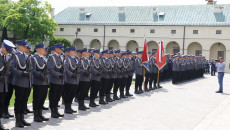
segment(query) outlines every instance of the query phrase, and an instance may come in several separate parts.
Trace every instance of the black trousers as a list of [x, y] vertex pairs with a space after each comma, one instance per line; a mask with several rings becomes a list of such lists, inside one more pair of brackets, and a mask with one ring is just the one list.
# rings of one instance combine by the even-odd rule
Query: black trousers
[[149, 88], [152, 88], [153, 82], [154, 80], [154, 85], [156, 85], [154, 79], [155, 74], [154, 73], [150, 73], [149, 76]]
[[76, 89], [75, 92], [75, 98], [79, 98], [79, 84], [78, 84]]
[[127, 78], [125, 77], [123, 77], [121, 81], [120, 94], [124, 94], [124, 89], [126, 86]]
[[60, 98], [62, 94], [63, 89], [63, 85], [56, 84], [50, 83], [49, 98], [49, 107], [52, 108], [58, 107], [58, 103], [60, 100]]
[[90, 81], [80, 81], [79, 86], [79, 96], [78, 100], [80, 101], [84, 101], [85, 97], [89, 96], [88, 95], [88, 93], [90, 86]]
[[0, 92], [0, 117], [1, 119], [1, 115], [2, 115], [4, 111], [4, 106], [5, 108], [4, 104], [4, 100], [6, 93], [4, 92]]
[[122, 78], [119, 78], [115, 79], [113, 91], [114, 94], [117, 94], [118, 89], [120, 89], [121, 84], [122, 86], [121, 80], [122, 82]]
[[14, 89], [14, 87], [11, 83], [9, 84], [8, 85], [8, 91], [5, 95], [4, 101], [4, 105], [7, 109], [9, 107], [11, 98], [12, 98], [13, 93]]
[[71, 105], [74, 97], [75, 97], [75, 93], [77, 88], [77, 85], [72, 84], [68, 84], [66, 83], [63, 88], [63, 96], [62, 96], [64, 100], [65, 105], [66, 104], [71, 103]]
[[126, 84], [126, 93], [129, 93], [130, 87], [132, 83], [132, 76], [128, 76]]
[[144, 82], [145, 86], [145, 90], [146, 89], [150, 79], [149, 78], [149, 73], [146, 72], [145, 77], [145, 84]]
[[136, 74], [135, 87], [135, 92], [137, 90], [138, 92], [138, 88], [140, 90], [142, 90], [143, 76], [144, 75], [140, 75]]
[[99, 93], [100, 96], [104, 96], [106, 90], [109, 84], [110, 79], [102, 78], [101, 79], [101, 84], [100, 88]]
[[109, 79], [109, 84], [106, 90], [105, 94], [110, 94], [111, 91], [114, 84], [115, 80], [116, 79], [113, 78]]
[[46, 98], [47, 96], [48, 89], [48, 85], [33, 85], [33, 110], [37, 110], [42, 109], [43, 106]]
[[91, 86], [90, 96], [90, 100], [94, 100], [96, 97], [100, 88], [101, 84], [101, 82], [99, 81], [92, 80], [91, 83], [90, 87]]
[[15, 101], [14, 108], [15, 114], [24, 114], [25, 109], [26, 110], [28, 98], [28, 92], [29, 94], [31, 90], [30, 88], [26, 88], [15, 86], [14, 85], [15, 91]]
[[28, 88], [28, 92], [27, 90], [25, 94], [27, 98], [26, 99], [25, 109], [26, 107], [27, 109], [27, 103], [31, 92], [31, 88]]

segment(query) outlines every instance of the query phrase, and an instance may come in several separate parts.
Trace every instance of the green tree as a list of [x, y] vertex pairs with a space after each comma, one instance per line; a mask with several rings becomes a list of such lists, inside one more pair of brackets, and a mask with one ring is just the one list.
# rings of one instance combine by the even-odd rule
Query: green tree
[[61, 43], [64, 44], [64, 48], [67, 48], [73, 46], [72, 42], [69, 40], [63, 37], [55, 37], [49, 41], [49, 47], [48, 45], [49, 48], [53, 47], [54, 43], [55, 44]]
[[3, 23], [3, 24], [11, 29], [16, 34], [18, 39], [28, 39], [28, 41], [32, 44], [36, 44], [43, 41], [46, 41], [53, 38], [54, 36], [54, 32], [57, 28], [57, 23], [48, 15], [51, 13], [52, 9], [51, 5], [47, 2], [42, 2], [39, 0], [19, 0], [16, 2], [11, 2], [13, 3], [9, 12]]
[[5, 27], [3, 23], [9, 12], [10, 7], [11, 5], [8, 0], [0, 0], [0, 13], [1, 11], [0, 16], [0, 28], [2, 31], [2, 40], [1, 38], [2, 42], [4, 39], [8, 39], [7, 31], [7, 27], [6, 26]]

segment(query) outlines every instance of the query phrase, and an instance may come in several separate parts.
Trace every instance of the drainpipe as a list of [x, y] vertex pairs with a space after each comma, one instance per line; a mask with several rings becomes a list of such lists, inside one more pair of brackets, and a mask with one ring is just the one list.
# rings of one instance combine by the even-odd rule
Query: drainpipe
[[183, 54], [184, 56], [184, 51], [185, 39], [185, 29], [186, 27], [184, 25], [184, 29], [183, 38]]
[[105, 24], [104, 26], [104, 31], [103, 44], [103, 51], [105, 48]]

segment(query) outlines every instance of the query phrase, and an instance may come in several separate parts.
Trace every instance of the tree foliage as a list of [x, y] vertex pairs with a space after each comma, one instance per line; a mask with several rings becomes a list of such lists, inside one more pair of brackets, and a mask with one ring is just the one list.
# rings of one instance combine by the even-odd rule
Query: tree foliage
[[43, 41], [46, 41], [53, 38], [54, 36], [54, 32], [57, 28], [57, 23], [48, 15], [51, 13], [52, 9], [51, 5], [49, 3], [45, 2], [43, 3], [39, 0], [19, 0], [16, 2], [12, 2], [7, 17], [5, 18], [3, 22], [3, 26], [5, 26], [11, 29], [18, 39], [28, 39], [28, 41], [32, 44], [36, 44]]

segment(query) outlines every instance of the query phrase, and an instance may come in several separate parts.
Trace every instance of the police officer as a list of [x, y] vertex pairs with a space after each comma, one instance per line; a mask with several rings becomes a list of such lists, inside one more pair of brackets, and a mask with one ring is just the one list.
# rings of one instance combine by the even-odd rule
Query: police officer
[[81, 50], [82, 56], [81, 64], [81, 68], [80, 68], [82, 72], [80, 76], [79, 89], [79, 97], [78, 102], [79, 104], [78, 109], [80, 110], [84, 110], [84, 111], [90, 107], [86, 107], [84, 103], [84, 100], [88, 94], [88, 92], [90, 87], [90, 83], [91, 77], [90, 79], [91, 67], [91, 63], [87, 58], [88, 56], [87, 49], [85, 48]]
[[174, 61], [173, 59], [173, 64], [172, 68], [173, 76], [172, 74], [173, 78], [172, 76], [172, 82], [173, 84], [177, 84], [178, 82], [178, 76], [179, 72], [178, 74], [179, 66], [179, 57], [180, 56], [176, 55]]
[[115, 53], [111, 50], [110, 52], [109, 50], [109, 55], [108, 60], [109, 58], [110, 69], [109, 67], [110, 71], [110, 74], [109, 72], [110, 78], [109, 85], [108, 86], [105, 93], [106, 95], [106, 102], [112, 102], [115, 100], [111, 99], [110, 94], [111, 96], [111, 91], [115, 81], [116, 75], [115, 67], [114, 54], [112, 53]]
[[[78, 102], [79, 92], [79, 83], [80, 74], [81, 73], [77, 74], [78, 83], [77, 81], [78, 85], [77, 83], [77, 88], [75, 92], [75, 102]], [[81, 64], [81, 56], [82, 58], [81, 50], [80, 49], [75, 51], [77, 52], [76, 61], [80, 64]], [[80, 66], [81, 65], [79, 65], [79, 66]]]
[[5, 95], [8, 90], [8, 84], [7, 77], [9, 74], [8, 65], [9, 67], [9, 61], [6, 60], [6, 55], [10, 54], [11, 52], [12, 54], [12, 48], [16, 47], [15, 46], [12, 42], [7, 40], [3, 40], [2, 46], [0, 50], [0, 69], [1, 67], [0, 72], [0, 130], [7, 130], [9, 129], [5, 129], [1, 122], [1, 116], [3, 113], [5, 108], [4, 103], [4, 101]]
[[152, 58], [151, 61], [153, 65], [153, 69], [152, 67], [153, 71], [153, 75], [154, 87], [153, 88], [154, 90], [157, 89], [157, 82], [158, 72], [158, 68], [156, 62], [156, 54], [155, 50], [152, 54]]
[[120, 100], [120, 99], [117, 94], [118, 89], [120, 89], [122, 77], [122, 65], [121, 52], [122, 51], [118, 50], [116, 52], [115, 50], [115, 55], [116, 55], [114, 59], [115, 61], [115, 65], [116, 63], [115, 67], [116, 73], [116, 77], [114, 85], [113, 94], [113, 100]]
[[110, 62], [108, 58], [108, 50], [106, 50], [102, 51], [101, 65], [102, 69], [101, 84], [101, 86], [99, 92], [100, 97], [99, 102], [99, 104], [105, 105], [107, 103], [104, 100], [104, 98], [105, 92], [109, 84], [110, 79], [110, 75], [109, 75], [111, 71], [110, 68]]
[[129, 64], [127, 63], [129, 63], [127, 59], [127, 54], [128, 53], [124, 52], [120, 55], [122, 55], [122, 77], [120, 91], [120, 98], [127, 98], [124, 93], [124, 89], [126, 86], [126, 84], [128, 76], [128, 70]]
[[71, 106], [72, 106], [72, 102], [75, 95], [75, 90], [76, 92], [78, 82], [77, 77], [78, 79], [77, 75], [79, 72], [79, 64], [77, 60], [75, 59], [76, 57], [76, 49], [75, 47], [71, 47], [67, 50], [69, 51], [69, 56], [66, 57], [64, 64], [65, 70], [64, 68], [65, 74], [65, 85], [63, 91], [64, 92], [63, 95], [65, 105], [65, 109], [64, 112], [68, 114], [72, 114], [78, 112], [74, 110], [73, 110]]
[[64, 117], [64, 115], [59, 113], [58, 110], [58, 103], [62, 94], [64, 82], [64, 64], [61, 58], [61, 55], [63, 51], [63, 44], [55, 44], [54, 47], [54, 54], [53, 54], [48, 62], [49, 79], [50, 83], [49, 98], [49, 106], [51, 110], [51, 117], [54, 118]]
[[15, 111], [16, 121], [15, 126], [18, 127], [22, 128], [25, 126], [30, 126], [31, 124], [26, 122], [24, 119], [24, 111], [26, 110], [26, 106], [28, 98], [27, 95], [30, 91], [30, 81], [29, 76], [30, 78], [29, 70], [26, 68], [29, 68], [29, 64], [27, 64], [27, 58], [25, 53], [27, 50], [27, 42], [24, 40], [20, 40], [22, 41], [17, 41], [17, 45], [18, 51], [19, 52], [15, 53], [15, 57], [11, 60], [10, 65], [11, 72], [13, 73], [13, 78], [12, 85], [14, 85], [15, 91]]
[[129, 97], [133, 96], [134, 95], [130, 94], [129, 89], [130, 91], [130, 87], [132, 83], [132, 79], [134, 71], [134, 62], [133, 58], [132, 60], [133, 56], [131, 51], [127, 53], [128, 57], [127, 59], [128, 63], [128, 76], [126, 84], [126, 96]]
[[135, 62], [135, 71], [134, 71], [136, 75], [135, 88], [135, 92], [133, 93], [138, 94], [144, 93], [143, 92], [142, 88], [143, 76], [143, 72], [142, 57], [142, 51], [141, 51], [137, 53], [137, 56]]
[[47, 62], [44, 58], [45, 54], [46, 54], [45, 50], [45, 46], [44, 43], [40, 43], [35, 46], [36, 53], [31, 59], [31, 64], [33, 69], [32, 74], [33, 93], [33, 103], [34, 117], [34, 121], [37, 122], [48, 121], [49, 119], [44, 117], [42, 114], [42, 110], [45, 100], [47, 96], [48, 88], [48, 76], [47, 78], [48, 73], [47, 66]]
[[100, 88], [101, 82], [101, 65], [100, 54], [100, 50], [95, 50], [93, 51], [94, 55], [92, 58], [91, 63], [92, 74], [91, 72], [91, 83], [90, 87], [91, 85], [90, 97], [90, 101], [89, 105], [90, 107], [94, 107], [99, 106], [99, 105], [95, 103], [95, 99], [97, 95]]

